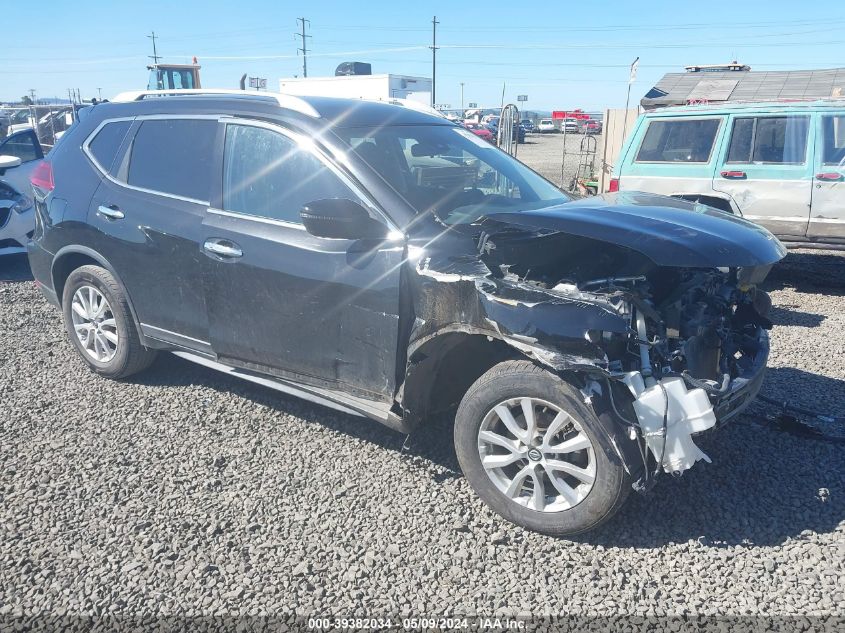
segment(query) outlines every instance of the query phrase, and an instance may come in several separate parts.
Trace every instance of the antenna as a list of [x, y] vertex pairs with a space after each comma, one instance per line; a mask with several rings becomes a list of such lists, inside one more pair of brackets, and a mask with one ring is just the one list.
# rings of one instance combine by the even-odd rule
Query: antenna
[[151, 35], [146, 36], [152, 40], [153, 52], [153, 56], [147, 56], [153, 59], [153, 64], [158, 64], [158, 60], [161, 58], [157, 54], [156, 45], [156, 41], [157, 37], [152, 30]]
[[303, 53], [303, 77], [307, 77], [307, 45], [306, 38], [310, 38], [312, 36], [306, 34], [306, 23], [310, 25], [310, 21], [303, 17], [297, 18], [297, 22], [301, 24], [301, 32], [294, 35], [301, 38], [301, 47], [296, 50]]

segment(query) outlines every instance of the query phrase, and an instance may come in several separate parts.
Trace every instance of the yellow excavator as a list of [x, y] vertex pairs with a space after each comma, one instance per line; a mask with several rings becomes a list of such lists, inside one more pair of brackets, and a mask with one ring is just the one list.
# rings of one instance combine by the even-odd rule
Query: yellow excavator
[[169, 64], [157, 63], [147, 67], [150, 72], [147, 90], [158, 90], [197, 89], [201, 88], [200, 75], [199, 71], [201, 67], [194, 56], [191, 64]]

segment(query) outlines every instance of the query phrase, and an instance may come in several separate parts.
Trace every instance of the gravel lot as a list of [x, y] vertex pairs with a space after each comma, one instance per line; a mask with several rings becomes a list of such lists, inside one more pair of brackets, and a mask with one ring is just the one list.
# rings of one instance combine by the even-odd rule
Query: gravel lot
[[580, 163], [584, 160], [581, 156], [581, 144], [584, 143], [587, 149], [593, 141], [588, 139], [595, 139], [595, 149], [596, 153], [594, 163], [596, 170], [600, 168], [602, 140], [602, 135], [591, 135], [586, 137], [581, 134], [535, 133], [526, 135], [526, 143], [518, 146], [517, 153], [517, 158], [536, 171], [559, 186], [568, 189]]
[[[115, 614], [140, 618], [210, 614], [401, 615], [468, 614], [717, 614], [729, 616], [820, 616], [814, 627], [845, 614], [845, 446], [800, 438], [761, 425], [753, 412], [699, 442], [714, 463], [697, 465], [680, 479], [662, 477], [648, 498], [635, 496], [610, 524], [573, 542], [522, 531], [498, 519], [482, 505], [461, 476], [449, 440], [449, 419], [433, 421], [402, 450], [403, 437], [367, 420], [336, 413], [164, 355], [141, 377], [114, 383], [90, 374], [71, 350], [57, 312], [38, 295], [22, 257], [0, 259], [0, 616], [0, 624], [22, 614], [24, 623], [64, 614]], [[766, 394], [842, 414], [845, 405], [845, 255], [793, 251], [767, 282], [775, 303], [772, 367], [764, 387]]]

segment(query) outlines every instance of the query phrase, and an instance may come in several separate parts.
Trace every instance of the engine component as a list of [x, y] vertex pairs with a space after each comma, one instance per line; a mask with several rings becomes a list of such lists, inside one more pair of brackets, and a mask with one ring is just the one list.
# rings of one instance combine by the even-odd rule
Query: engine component
[[709, 463], [709, 457], [694, 444], [691, 435], [715, 426], [716, 418], [707, 394], [701, 389], [687, 390], [683, 378], [665, 377], [660, 382], [647, 388], [641, 372], [627, 372], [622, 380], [629, 388], [634, 397], [633, 407], [648, 447], [665, 472], [679, 474], [693, 466], [696, 461], [702, 459]]

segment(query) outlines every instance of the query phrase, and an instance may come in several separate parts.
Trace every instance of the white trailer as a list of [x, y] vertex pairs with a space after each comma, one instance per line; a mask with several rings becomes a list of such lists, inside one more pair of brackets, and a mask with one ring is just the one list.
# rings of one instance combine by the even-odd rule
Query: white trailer
[[319, 96], [349, 98], [357, 98], [369, 100], [405, 99], [426, 105], [430, 105], [432, 84], [430, 78], [389, 74], [378, 74], [376, 75], [353, 75], [298, 78], [281, 78], [279, 84], [281, 93], [299, 96]]

